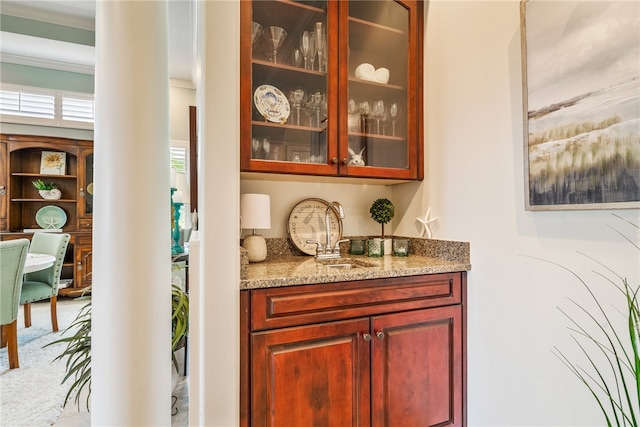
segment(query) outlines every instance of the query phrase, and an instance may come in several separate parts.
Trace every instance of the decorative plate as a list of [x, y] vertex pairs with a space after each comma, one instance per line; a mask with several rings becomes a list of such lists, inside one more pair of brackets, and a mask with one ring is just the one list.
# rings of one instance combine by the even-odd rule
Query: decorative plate
[[38, 210], [35, 217], [37, 223], [41, 228], [46, 229], [61, 229], [65, 225], [67, 220], [67, 216], [63, 209], [57, 206], [53, 205], [47, 205]]
[[259, 112], [266, 120], [277, 123], [285, 123], [290, 114], [290, 105], [285, 95], [277, 88], [270, 85], [264, 84], [257, 88], [254, 93], [254, 102]]
[[[313, 240], [318, 241], [324, 246], [326, 242], [325, 225], [325, 212], [330, 202], [315, 198], [309, 198], [298, 202], [293, 208], [289, 216], [287, 224], [287, 230], [294, 246], [304, 253], [310, 255], [315, 255], [316, 251], [317, 245], [313, 243], [307, 243], [307, 240]], [[330, 228], [331, 244], [334, 245], [342, 236], [342, 223], [334, 209], [330, 209]]]

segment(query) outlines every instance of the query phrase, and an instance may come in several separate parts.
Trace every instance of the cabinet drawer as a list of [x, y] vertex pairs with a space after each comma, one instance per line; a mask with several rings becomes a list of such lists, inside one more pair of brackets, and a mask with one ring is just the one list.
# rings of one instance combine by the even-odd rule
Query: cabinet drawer
[[440, 274], [391, 278], [278, 288], [250, 290], [251, 331], [260, 330], [321, 322], [424, 308], [457, 304], [461, 302], [462, 273]]
[[92, 231], [92, 219], [80, 219], [78, 222], [78, 226], [80, 230]]
[[91, 234], [80, 234], [76, 235], [75, 240], [76, 245], [81, 246], [91, 246], [92, 244], [92, 238]]

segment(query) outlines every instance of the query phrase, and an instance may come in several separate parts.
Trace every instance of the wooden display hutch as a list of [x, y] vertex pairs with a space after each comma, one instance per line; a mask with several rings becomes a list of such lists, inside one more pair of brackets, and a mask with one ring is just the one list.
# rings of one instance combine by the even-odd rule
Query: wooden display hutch
[[[422, 71], [423, 55], [423, 2], [394, 0], [324, 1], [261, 0], [241, 2], [240, 40], [241, 44], [241, 107], [241, 172], [251, 172], [362, 178], [406, 181], [423, 179]], [[305, 60], [303, 54], [308, 38], [321, 39], [323, 48], [309, 51]], [[279, 47], [274, 49], [273, 36], [282, 29], [287, 32]], [[354, 153], [361, 154], [364, 164], [352, 163]], [[376, 69], [374, 75], [365, 71], [367, 67]], [[253, 33], [254, 23], [263, 30]], [[389, 70], [385, 80], [383, 68]]]
[[[78, 295], [85, 288], [91, 284], [92, 258], [93, 164], [93, 141], [41, 136], [17, 135], [0, 134], [0, 240], [6, 240], [29, 237], [36, 231], [42, 228], [35, 219], [38, 213], [44, 206], [53, 206], [62, 209], [67, 218], [61, 230], [71, 236], [61, 275], [61, 287], [59, 294], [65, 296]], [[60, 174], [41, 174], [42, 151], [61, 153], [65, 156], [65, 166]], [[63, 195], [57, 200], [44, 200], [31, 182], [39, 179], [47, 183], [53, 182]]]

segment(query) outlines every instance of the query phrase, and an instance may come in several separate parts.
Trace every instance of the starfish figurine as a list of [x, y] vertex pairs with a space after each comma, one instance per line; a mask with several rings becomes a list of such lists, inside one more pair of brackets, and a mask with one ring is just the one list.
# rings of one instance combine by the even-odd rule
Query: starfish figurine
[[428, 208], [424, 218], [421, 218], [417, 217], [416, 220], [422, 224], [422, 230], [420, 236], [421, 237], [423, 237], [426, 232], [428, 238], [432, 238], [432, 232], [430, 228], [430, 224], [431, 224], [438, 220], [438, 218], [437, 217], [432, 219], [428, 218], [430, 217], [430, 208]]

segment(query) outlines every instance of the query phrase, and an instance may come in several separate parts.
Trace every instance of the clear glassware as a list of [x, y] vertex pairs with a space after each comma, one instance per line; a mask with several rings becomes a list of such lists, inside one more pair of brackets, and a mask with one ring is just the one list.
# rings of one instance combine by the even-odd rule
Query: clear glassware
[[277, 51], [287, 36], [287, 32], [283, 28], [276, 26], [271, 26], [265, 29], [265, 36], [270, 45], [273, 50], [271, 60], [274, 64], [277, 63]]
[[359, 103], [359, 105], [358, 109], [360, 114], [361, 120], [361, 132], [365, 133], [368, 132], [367, 123], [367, 118], [371, 111], [370, 103], [366, 100], [364, 100]]
[[316, 91], [310, 95], [310, 102], [311, 106], [315, 112], [316, 118], [316, 127], [320, 127], [322, 120], [321, 114], [322, 104], [325, 103], [325, 98], [326, 100], [325, 94], [319, 91]]
[[252, 37], [251, 39], [252, 43], [252, 47], [255, 43], [255, 42], [263, 31], [262, 26], [258, 23], [254, 21], [252, 21]]
[[396, 121], [395, 119], [397, 115], [398, 111], [398, 106], [396, 102], [392, 103], [389, 109], [389, 115], [391, 116], [392, 132], [392, 136], [396, 136]]
[[304, 61], [304, 68], [307, 69], [309, 68], [308, 63], [309, 54], [310, 46], [310, 36], [308, 31], [304, 31], [301, 36], [300, 39], [300, 51], [303, 57]]
[[376, 133], [380, 135], [380, 120], [384, 117], [385, 113], [385, 106], [384, 101], [380, 100], [375, 100], [372, 109], [372, 116], [376, 121]]
[[315, 27], [315, 46], [317, 51], [318, 63], [318, 71], [325, 71], [324, 68], [323, 52], [325, 44], [324, 31], [324, 26], [322, 22], [316, 22]]
[[290, 90], [289, 95], [289, 99], [296, 112], [295, 121], [295, 125], [300, 126], [300, 112], [302, 104], [305, 98], [305, 91], [301, 87], [297, 87]]
[[293, 61], [295, 66], [297, 67], [301, 67], [302, 63], [302, 55], [300, 51], [301, 50], [297, 48], [295, 49], [294, 49], [292, 54], [293, 56]]
[[264, 153], [264, 157], [265, 159], [269, 159], [270, 148], [270, 144], [269, 139], [265, 137], [262, 141], [262, 149]]
[[316, 44], [316, 38], [314, 33], [313, 32], [310, 36], [309, 41], [309, 57], [310, 61], [309, 65], [309, 69], [312, 70], [314, 69], [315, 58], [317, 53]]
[[260, 142], [258, 138], [252, 138], [252, 158], [255, 159], [260, 158], [258, 157], [259, 153], [260, 147]]
[[313, 127], [313, 123], [312, 120], [314, 113], [314, 109], [309, 106], [311, 105], [307, 104], [304, 108], [301, 108], [302, 112], [307, 116], [308, 120], [308, 125], [309, 127]]

